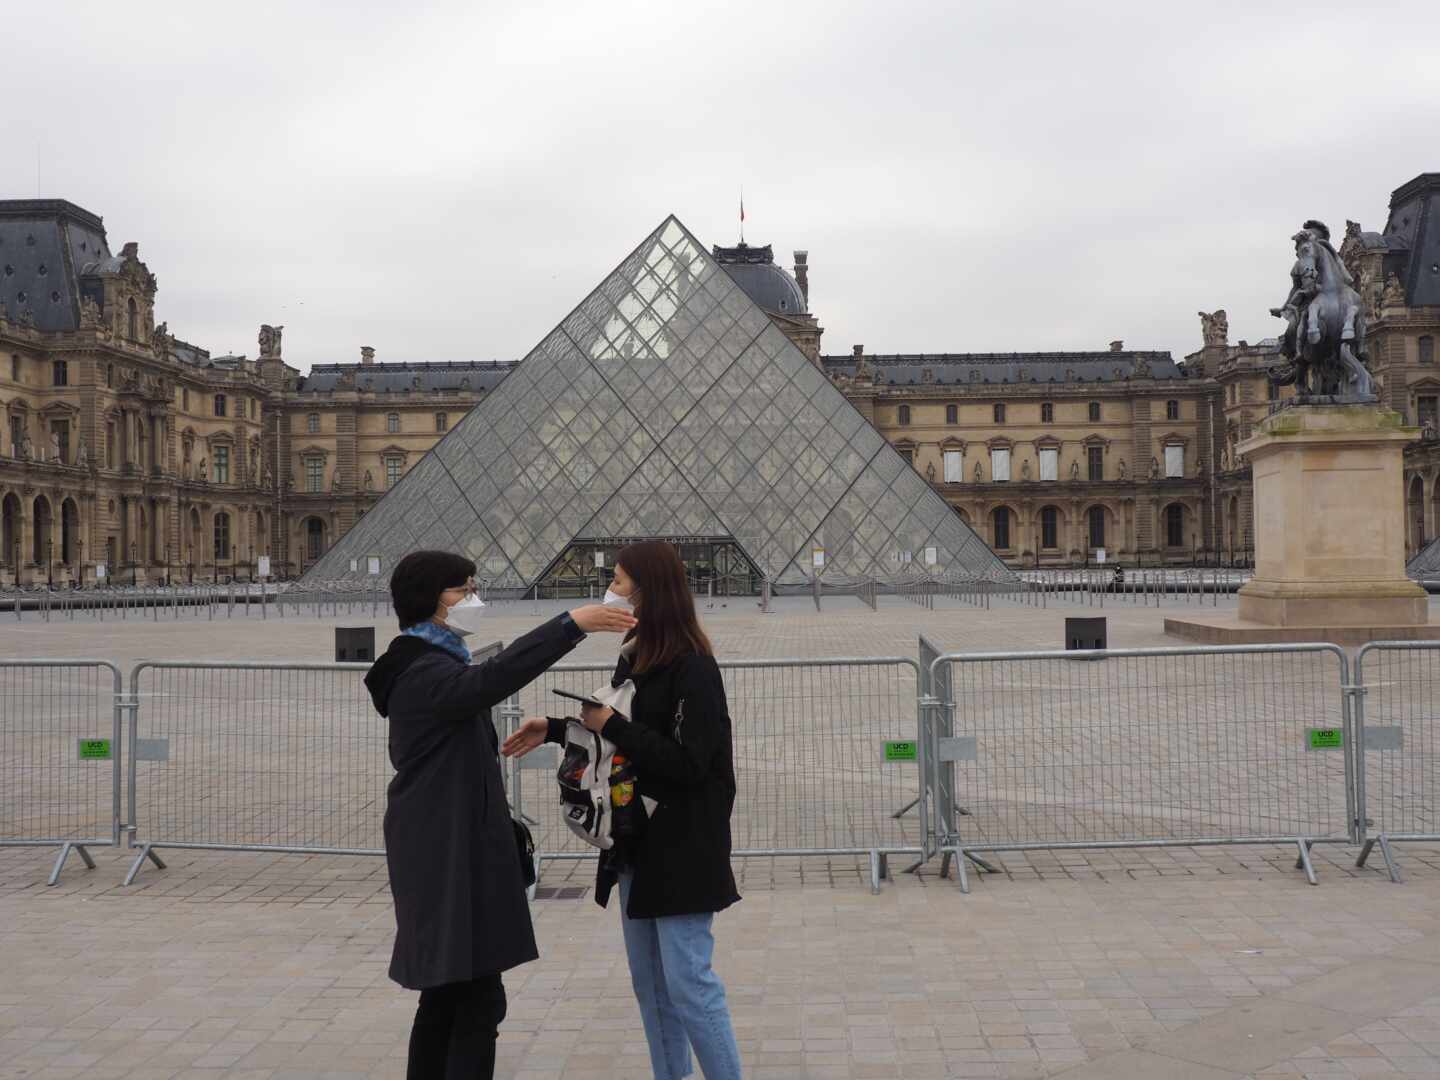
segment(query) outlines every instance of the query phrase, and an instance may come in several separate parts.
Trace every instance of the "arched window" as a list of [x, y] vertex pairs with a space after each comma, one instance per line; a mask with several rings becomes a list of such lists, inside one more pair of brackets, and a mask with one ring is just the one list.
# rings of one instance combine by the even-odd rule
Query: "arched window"
[[1005, 407], [1004, 403], [996, 403], [993, 407], [993, 421], [997, 424], [1003, 424], [1006, 418]]
[[306, 425], [307, 423], [307, 432], [311, 434], [316, 434], [320, 432], [320, 417], [318, 413], [311, 413], [307, 415]]
[[214, 551], [213, 560], [217, 563], [231, 558], [231, 538], [230, 517], [228, 513], [222, 511], [216, 513], [214, 520]]
[[138, 340], [139, 322], [139, 315], [137, 305], [132, 297], [127, 303], [128, 318], [127, 319], [127, 335], [128, 339], [134, 341]]
[[1041, 509], [1041, 550], [1054, 550], [1058, 548], [1058, 509], [1053, 506], [1047, 506]]
[[993, 510], [992, 521], [995, 550], [1000, 551], [1009, 550], [1011, 546], [1011, 512], [1008, 507], [1001, 506]]
[[11, 563], [14, 569], [18, 570], [18, 564], [21, 558], [20, 543], [20, 527], [21, 505], [19, 498], [12, 493], [4, 496], [3, 503], [0, 507], [0, 564]]
[[311, 516], [306, 522], [306, 556], [308, 561], [318, 561], [324, 553], [325, 545], [325, 528], [323, 520]]
[[955, 404], [950, 404], [946, 406], [946, 424], [953, 425], [958, 423], [958, 406]]
[[1106, 530], [1105, 511], [1103, 507], [1098, 505], [1090, 508], [1088, 512], [1089, 542], [1092, 549], [1104, 548], [1106, 544]]
[[897, 413], [897, 421], [900, 426], [908, 426], [911, 422], [911, 410], [909, 405], [899, 405]]
[[393, 412], [388, 414], [386, 420], [387, 428], [387, 432], [392, 434], [400, 432], [400, 417], [398, 413]]
[[1099, 422], [1101, 419], [1101, 403], [1097, 401], [1091, 401], [1088, 406], [1088, 414], [1090, 422]]
[[75, 502], [71, 499], [65, 499], [61, 509], [61, 561], [67, 564], [73, 564], [76, 560], [76, 552], [80, 534], [79, 512]]
[[1184, 509], [1183, 504], [1173, 503], [1166, 507], [1165, 515], [1166, 519], [1166, 545], [1170, 548], [1181, 548], [1185, 545], [1184, 528]]
[[52, 516], [50, 502], [43, 496], [37, 496], [33, 503], [32, 527], [33, 531], [32, 560], [34, 564], [43, 564], [51, 554], [53, 540], [51, 535], [52, 527]]
[[1420, 336], [1417, 343], [1418, 347], [1418, 362], [1422, 364], [1432, 364], [1434, 360], [1435, 344], [1433, 335]]

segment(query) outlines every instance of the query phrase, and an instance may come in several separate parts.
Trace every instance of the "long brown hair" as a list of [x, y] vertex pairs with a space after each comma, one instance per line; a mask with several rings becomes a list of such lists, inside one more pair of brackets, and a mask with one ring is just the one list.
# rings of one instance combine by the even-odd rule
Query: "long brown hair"
[[632, 669], [638, 673], [666, 666], [679, 657], [695, 654], [710, 656], [713, 650], [709, 640], [700, 627], [683, 565], [676, 547], [666, 541], [643, 541], [626, 546], [616, 555], [616, 562], [632, 580], [639, 594], [637, 611], [638, 623], [633, 635], [636, 645]]

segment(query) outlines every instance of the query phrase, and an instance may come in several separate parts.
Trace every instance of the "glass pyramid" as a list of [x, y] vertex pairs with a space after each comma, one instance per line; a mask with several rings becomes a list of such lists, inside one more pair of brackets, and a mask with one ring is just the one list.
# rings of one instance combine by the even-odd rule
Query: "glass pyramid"
[[365, 576], [368, 558], [378, 556], [385, 575], [406, 552], [428, 547], [464, 552], [496, 588], [529, 588], [573, 542], [617, 538], [732, 538], [776, 586], [802, 585], [811, 579], [815, 549], [824, 549], [824, 582], [1017, 578], [749, 298], [674, 217], [669, 217], [306, 573], [307, 583]]

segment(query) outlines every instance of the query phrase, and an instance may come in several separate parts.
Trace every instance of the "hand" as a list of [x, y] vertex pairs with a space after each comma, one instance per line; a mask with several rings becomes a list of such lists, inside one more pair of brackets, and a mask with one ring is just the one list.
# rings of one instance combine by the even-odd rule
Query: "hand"
[[624, 633], [636, 626], [636, 618], [630, 612], [615, 608], [601, 605], [588, 605], [572, 610], [570, 615], [580, 630], [586, 633], [607, 632]]
[[602, 733], [605, 723], [615, 714], [613, 708], [596, 706], [586, 704], [581, 706], [581, 723], [590, 731], [597, 734]]
[[504, 757], [522, 757], [543, 744], [548, 731], [548, 721], [542, 717], [530, 717], [505, 740], [501, 750]]

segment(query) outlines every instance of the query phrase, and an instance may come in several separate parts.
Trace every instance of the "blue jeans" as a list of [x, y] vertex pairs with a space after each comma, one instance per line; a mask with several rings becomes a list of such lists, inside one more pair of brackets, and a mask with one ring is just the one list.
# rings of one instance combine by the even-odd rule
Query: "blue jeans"
[[633, 875], [625, 872], [619, 879], [622, 927], [634, 991], [640, 1007], [655, 1080], [679, 1080], [692, 1074], [691, 1047], [707, 1080], [742, 1080], [740, 1059], [723, 985], [711, 967], [714, 944], [711, 913], [632, 920], [625, 914]]

